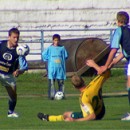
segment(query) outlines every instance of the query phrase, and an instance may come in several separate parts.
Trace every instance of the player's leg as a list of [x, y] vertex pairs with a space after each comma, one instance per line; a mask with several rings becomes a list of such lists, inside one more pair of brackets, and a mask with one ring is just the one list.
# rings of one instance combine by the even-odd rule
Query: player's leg
[[53, 79], [49, 79], [49, 86], [48, 93], [48, 97], [53, 100], [55, 95], [55, 80]]
[[5, 87], [8, 93], [9, 97], [9, 103], [8, 101], [9, 104], [8, 117], [17, 117], [19, 116], [15, 113], [14, 112], [14, 111], [17, 101], [16, 86], [15, 87], [7, 86]]
[[83, 118], [83, 113], [81, 112], [65, 112], [63, 115], [65, 121], [71, 121], [71, 119], [74, 119]]
[[16, 83], [15, 78], [11, 75], [2, 75], [1, 78], [2, 85], [5, 87], [9, 96], [9, 104], [8, 117], [18, 117], [17, 113], [14, 112], [14, 111], [16, 104], [17, 100], [16, 87]]
[[64, 119], [69, 118], [70, 118], [73, 112], [69, 111], [71, 112], [64, 112], [63, 117], [64, 115]]
[[64, 84], [64, 80], [61, 79], [57, 79], [59, 90], [60, 92], [61, 90], [64, 94], [64, 87], [65, 89]]
[[130, 104], [130, 75], [128, 75], [127, 78], [127, 86], [128, 96], [129, 106]]
[[52, 122], [59, 121], [64, 121], [64, 119], [63, 115], [51, 115], [45, 114], [40, 112], [40, 113], [37, 114], [37, 117], [43, 121], [48, 121]]
[[104, 117], [105, 113], [105, 106], [103, 102], [103, 106], [101, 112], [97, 115], [96, 116], [96, 120], [100, 120]]
[[[79, 115], [81, 115], [81, 113], [77, 112], [74, 113], [73, 112], [65, 112], [63, 115], [48, 115], [48, 114], [45, 114], [40, 112], [37, 115], [38, 118], [41, 119], [42, 121], [50, 121], [50, 122], [55, 122], [55, 121], [69, 121], [71, 118], [75, 118], [75, 119], [79, 117], [81, 117]], [[72, 114], [73, 114], [73, 115]], [[72, 117], [73, 116], [73, 117]]]
[[[127, 86], [128, 96], [129, 106], [130, 104], [130, 60], [128, 65], [127, 72], [127, 85], [126, 83]], [[130, 113], [126, 113], [121, 120], [130, 120]]]

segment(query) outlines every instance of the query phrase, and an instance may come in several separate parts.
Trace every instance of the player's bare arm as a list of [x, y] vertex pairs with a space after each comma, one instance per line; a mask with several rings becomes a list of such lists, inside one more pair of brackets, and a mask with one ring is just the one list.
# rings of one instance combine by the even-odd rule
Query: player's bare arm
[[117, 51], [117, 50], [118, 49], [115, 48], [111, 49], [111, 50], [109, 54], [108, 58], [105, 65], [100, 67], [100, 70], [98, 74], [101, 74], [107, 70], [109, 65], [111, 64], [114, 58]]
[[120, 52], [118, 56], [115, 58], [113, 60], [109, 66], [108, 67], [108, 68], [112, 68], [113, 66], [114, 65], [118, 63], [118, 62], [124, 58], [124, 56], [122, 52]]
[[100, 71], [100, 67], [96, 64], [94, 60], [91, 59], [86, 61], [86, 65], [90, 67], [93, 67], [97, 72]]

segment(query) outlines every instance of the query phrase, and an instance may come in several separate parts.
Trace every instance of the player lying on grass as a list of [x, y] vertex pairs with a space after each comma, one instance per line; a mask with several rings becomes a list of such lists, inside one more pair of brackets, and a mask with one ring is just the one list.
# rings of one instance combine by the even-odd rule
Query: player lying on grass
[[[110, 71], [108, 69], [107, 71], [100, 75], [99, 75], [92, 80], [89, 84], [89, 85], [86, 86], [84, 80], [80, 77], [76, 75], [74, 75], [71, 79], [71, 83], [72, 81], [73, 86], [81, 92], [79, 99], [80, 106], [81, 108], [81, 112], [66, 112], [62, 115], [49, 115], [41, 113], [38, 113], [38, 118], [44, 121], [82, 121], [95, 120], [99, 120], [103, 118], [105, 113], [105, 108], [102, 96], [102, 86], [103, 84], [110, 75]], [[92, 60], [87, 60], [86, 64], [91, 67], [95, 68], [98, 71], [100, 69], [98, 65]]]

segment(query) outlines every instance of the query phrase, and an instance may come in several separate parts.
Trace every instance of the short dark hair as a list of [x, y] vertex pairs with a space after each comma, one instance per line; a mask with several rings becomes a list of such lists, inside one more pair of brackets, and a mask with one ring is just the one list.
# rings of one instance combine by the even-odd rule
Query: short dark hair
[[56, 37], [59, 41], [61, 39], [59, 34], [54, 34], [53, 37], [53, 41]]
[[127, 25], [129, 22], [129, 17], [128, 13], [124, 11], [121, 11], [117, 13], [117, 21], [125, 25]]
[[85, 82], [84, 81], [80, 76], [76, 75], [74, 75], [73, 77], [72, 75], [71, 81], [74, 87], [78, 89], [79, 89], [85, 86]]
[[12, 28], [8, 31], [8, 35], [11, 36], [12, 32], [13, 33], [20, 35], [20, 31], [16, 28]]

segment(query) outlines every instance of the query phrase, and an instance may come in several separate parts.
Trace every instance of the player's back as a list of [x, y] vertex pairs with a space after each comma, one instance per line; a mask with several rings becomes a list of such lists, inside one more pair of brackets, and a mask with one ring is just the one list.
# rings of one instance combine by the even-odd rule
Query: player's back
[[106, 71], [104, 74], [96, 76], [97, 77], [93, 79], [87, 87], [86, 85], [86, 87], [82, 92], [80, 98], [80, 99], [82, 103], [83, 104], [87, 104], [91, 105], [92, 108], [96, 115], [98, 115], [102, 110], [104, 106], [102, 95], [102, 86], [104, 82], [110, 75], [110, 71]]

